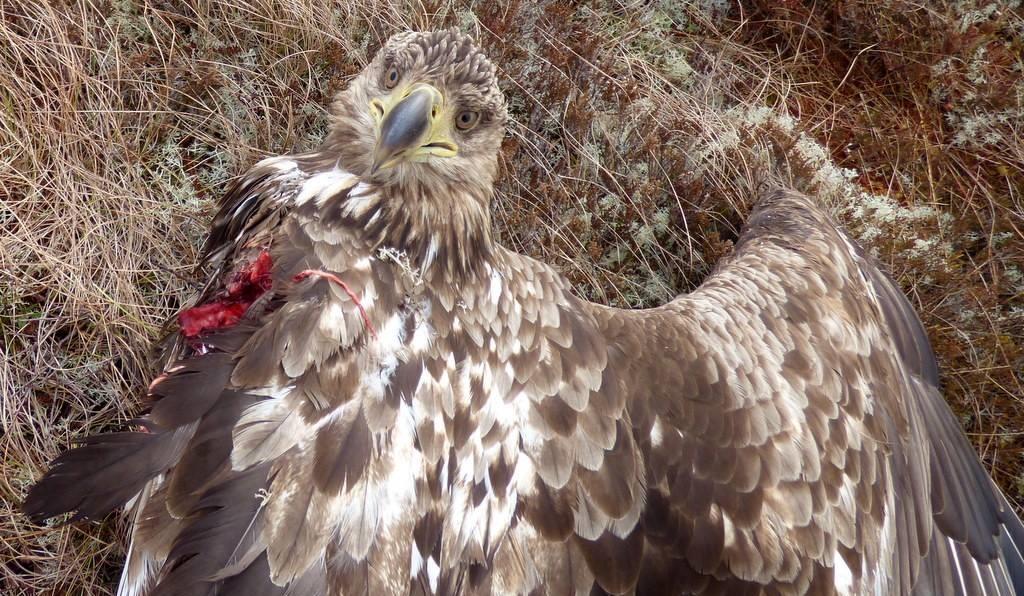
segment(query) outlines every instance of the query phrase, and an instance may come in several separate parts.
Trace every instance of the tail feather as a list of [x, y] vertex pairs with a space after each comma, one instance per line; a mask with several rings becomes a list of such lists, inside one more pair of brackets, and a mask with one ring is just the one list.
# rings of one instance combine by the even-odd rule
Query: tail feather
[[148, 481], [165, 471], [177, 460], [195, 429], [194, 423], [169, 431], [139, 432], [121, 432], [92, 436], [83, 440], [81, 446], [61, 454], [42, 479], [31, 488], [23, 506], [24, 513], [36, 522], [68, 513], [74, 514], [69, 521], [102, 518], [140, 493]]
[[129, 506], [132, 512], [132, 530], [124, 567], [117, 589], [116, 596], [137, 596], [148, 593], [163, 561], [163, 557], [158, 558], [154, 556], [155, 548], [148, 548], [138, 543], [139, 536], [145, 532], [147, 524], [147, 514], [150, 509], [154, 491], [160, 491], [153, 486], [160, 480], [158, 479], [147, 484], [139, 495], [137, 500]]
[[[267, 475], [271, 465], [263, 464], [235, 474], [207, 490], [186, 518], [188, 523], [175, 538], [158, 584], [151, 596], [194, 596], [218, 593], [217, 581], [221, 579], [225, 570], [233, 569], [235, 574], [250, 576], [246, 572], [261, 555], [265, 547], [258, 541], [263, 524], [263, 499], [259, 496], [267, 490]], [[246, 594], [240, 591], [220, 592], [228, 594]], [[247, 579], [241, 578], [239, 587], [246, 585]]]

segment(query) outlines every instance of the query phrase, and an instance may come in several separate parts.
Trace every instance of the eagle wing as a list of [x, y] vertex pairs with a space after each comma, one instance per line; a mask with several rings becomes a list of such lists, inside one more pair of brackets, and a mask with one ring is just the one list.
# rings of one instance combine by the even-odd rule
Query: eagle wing
[[[135, 423], [139, 430], [87, 437], [81, 446], [61, 455], [28, 495], [23, 510], [36, 521], [71, 512], [71, 519], [98, 519], [134, 498], [132, 543], [119, 594], [326, 594], [324, 566], [310, 563], [322, 555], [327, 537], [323, 516], [326, 502], [351, 489], [367, 472], [371, 431], [394, 423], [393, 401], [378, 400], [375, 408], [344, 409], [356, 390], [360, 367], [376, 355], [353, 356], [375, 331], [371, 316], [396, 309], [392, 297], [403, 289], [386, 268], [371, 266], [358, 240], [318, 221], [321, 212], [340, 219], [339, 209], [357, 185], [357, 179], [312, 155], [273, 158], [260, 163], [229, 187], [204, 252], [213, 274], [194, 307], [181, 312], [163, 373], [148, 387], [149, 412]], [[391, 291], [375, 294], [369, 284], [372, 277]], [[366, 544], [365, 527], [351, 541]], [[362, 303], [377, 305], [367, 313]]]
[[[97, 436], [84, 440], [92, 449], [68, 452], [55, 462], [55, 467], [30, 493], [24, 508], [27, 514], [36, 519], [44, 519], [68, 512], [76, 512], [70, 520], [102, 518], [113, 508], [138, 494], [144, 484], [178, 455], [195, 428], [153, 430], [151, 420], [139, 420], [140, 431]], [[284, 163], [272, 158], [258, 164], [231, 185], [225, 195], [204, 252], [204, 258], [213, 268], [213, 273], [195, 301], [200, 304], [211, 300], [227, 286], [232, 268], [240, 261], [251, 259], [260, 246], [269, 246], [272, 231], [285, 208], [285, 200], [292, 181], [299, 181], [303, 176], [294, 166], [294, 162]], [[181, 366], [176, 357], [185, 345], [186, 338], [176, 326], [170, 342], [175, 346], [164, 356], [160, 368], [166, 370]], [[110, 453], [109, 459], [123, 462], [109, 471], [103, 464], [94, 468], [89, 465], [89, 454], [99, 453], [102, 449]], [[208, 373], [189, 370], [198, 374], [197, 379], [204, 379]], [[153, 449], [137, 449], [142, 444], [154, 445]], [[149, 451], [167, 453], [155, 458]], [[151, 391], [149, 396], [158, 397], [163, 394]], [[115, 452], [123, 457], [113, 458]]]
[[784, 592], [1010, 594], [1024, 582], [1024, 564], [1019, 551], [1024, 529], [981, 465], [940, 394], [936, 364], [921, 323], [893, 281], [805, 196], [779, 191], [762, 200], [749, 221], [733, 255], [698, 290], [657, 309], [632, 312], [593, 307], [608, 347], [610, 379], [628, 396], [624, 418], [631, 426], [646, 485], [642, 549], [619, 548], [618, 559], [641, 559], [609, 572], [590, 566], [606, 590], [630, 583], [606, 575], [633, 568], [643, 594], [668, 584], [696, 592], [739, 593], [765, 586]]

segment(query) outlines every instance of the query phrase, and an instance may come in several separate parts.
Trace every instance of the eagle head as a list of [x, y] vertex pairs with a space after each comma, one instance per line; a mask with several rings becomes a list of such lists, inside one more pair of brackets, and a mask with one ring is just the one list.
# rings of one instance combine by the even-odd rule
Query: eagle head
[[431, 32], [405, 32], [393, 35], [366, 68], [337, 96], [332, 110], [334, 119], [328, 140], [339, 154], [341, 166], [367, 180], [380, 185], [424, 186], [435, 189], [463, 190], [484, 199], [489, 199], [497, 169], [497, 160], [507, 115], [504, 97], [498, 86], [494, 67], [469, 36], [453, 30]]

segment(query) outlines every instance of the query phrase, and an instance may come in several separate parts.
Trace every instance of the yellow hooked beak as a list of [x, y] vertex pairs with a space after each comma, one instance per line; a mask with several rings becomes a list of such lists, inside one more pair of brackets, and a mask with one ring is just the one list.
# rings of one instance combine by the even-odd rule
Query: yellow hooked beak
[[395, 92], [381, 99], [374, 98], [370, 103], [370, 110], [376, 122], [378, 135], [370, 171], [371, 175], [382, 169], [392, 167], [402, 161], [424, 161], [430, 157], [454, 157], [459, 147], [451, 140], [449, 125], [445, 116], [444, 98], [440, 91], [432, 85], [420, 83]]

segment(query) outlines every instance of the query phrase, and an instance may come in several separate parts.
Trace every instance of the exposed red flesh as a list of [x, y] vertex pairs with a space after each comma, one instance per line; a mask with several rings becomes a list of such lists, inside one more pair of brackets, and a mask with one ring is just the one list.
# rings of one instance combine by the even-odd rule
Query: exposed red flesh
[[195, 338], [208, 331], [230, 327], [238, 322], [252, 303], [269, 290], [272, 284], [271, 274], [272, 260], [268, 251], [262, 251], [257, 258], [234, 273], [224, 289], [216, 295], [213, 301], [184, 310], [178, 316], [181, 333], [188, 338]]
[[[224, 289], [217, 294], [212, 301], [182, 311], [178, 316], [178, 320], [181, 332], [186, 338], [193, 339], [208, 331], [230, 327], [238, 323], [251, 305], [272, 287], [271, 271], [273, 263], [268, 251], [262, 251], [256, 259], [232, 274]], [[318, 270], [305, 270], [294, 276], [294, 281], [298, 282], [310, 277], [320, 277], [337, 284], [345, 291], [358, 308], [371, 335], [376, 338], [376, 331], [358, 297], [347, 284], [334, 274]]]

